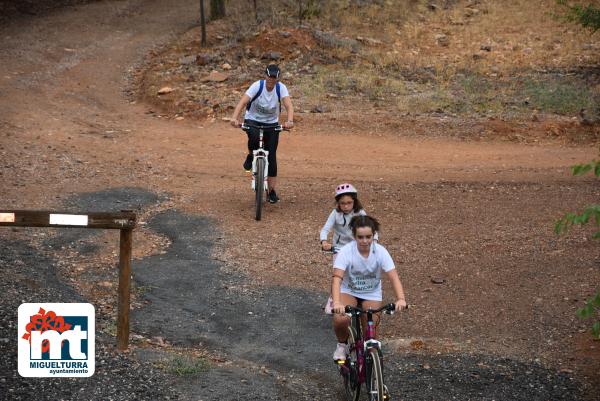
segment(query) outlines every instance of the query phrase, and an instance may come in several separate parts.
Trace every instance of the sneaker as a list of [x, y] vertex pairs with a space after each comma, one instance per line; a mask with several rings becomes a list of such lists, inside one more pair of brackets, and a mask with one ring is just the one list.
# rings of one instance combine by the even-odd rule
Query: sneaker
[[333, 355], [333, 359], [336, 360], [345, 360], [347, 355], [347, 344], [341, 343], [337, 343], [337, 346], [335, 351]]
[[243, 168], [248, 172], [252, 170], [252, 155], [248, 154], [243, 164]]
[[279, 200], [279, 199], [275, 191], [276, 190], [271, 190], [268, 195], [268, 201], [273, 204], [278, 202]]

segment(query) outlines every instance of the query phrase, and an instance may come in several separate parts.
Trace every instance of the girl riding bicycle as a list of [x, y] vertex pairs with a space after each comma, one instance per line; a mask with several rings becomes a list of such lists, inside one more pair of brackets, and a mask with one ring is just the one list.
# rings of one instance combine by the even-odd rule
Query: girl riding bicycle
[[382, 296], [381, 273], [385, 272], [391, 282], [396, 299], [395, 304], [397, 311], [407, 306], [403, 288], [391, 257], [385, 248], [374, 241], [374, 234], [379, 231], [379, 224], [377, 220], [369, 216], [360, 215], [352, 218], [350, 225], [354, 240], [340, 249], [334, 263], [332, 282], [333, 312], [333, 326], [338, 342], [336, 349], [333, 356], [334, 360], [346, 359], [347, 350], [348, 328], [351, 319], [344, 314], [346, 305], [359, 306], [364, 309], [373, 308], [379, 308], [382, 304]]
[[[352, 231], [350, 227], [350, 222], [353, 217], [359, 215], [367, 215], [361, 204], [357, 196], [357, 189], [351, 184], [345, 183], [337, 186], [335, 193], [336, 208], [330, 213], [325, 223], [320, 232], [320, 241], [322, 250], [333, 252], [333, 261], [335, 261], [337, 252], [345, 245], [353, 240]], [[326, 314], [331, 314], [333, 304], [331, 295], [324, 308]], [[332, 243], [328, 242], [328, 238], [329, 232], [333, 229]]]

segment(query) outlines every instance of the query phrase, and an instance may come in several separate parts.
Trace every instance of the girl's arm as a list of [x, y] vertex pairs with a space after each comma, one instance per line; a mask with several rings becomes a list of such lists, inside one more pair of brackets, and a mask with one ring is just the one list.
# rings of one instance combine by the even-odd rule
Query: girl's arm
[[333, 301], [333, 313], [344, 313], [345, 307], [341, 302], [341, 284], [345, 273], [343, 269], [334, 268], [332, 278], [331, 292]]
[[[322, 247], [326, 250], [330, 250], [332, 245], [327, 242], [328, 234], [335, 222], [335, 210], [330, 213], [330, 214], [325, 224], [322, 228], [320, 232], [320, 242]], [[325, 245], [329, 245], [329, 249], [326, 249]]]
[[405, 308], [407, 304], [405, 300], [405, 296], [402, 284], [401, 283], [396, 269], [394, 268], [386, 273], [391, 282], [396, 299], [395, 305], [397, 310]]

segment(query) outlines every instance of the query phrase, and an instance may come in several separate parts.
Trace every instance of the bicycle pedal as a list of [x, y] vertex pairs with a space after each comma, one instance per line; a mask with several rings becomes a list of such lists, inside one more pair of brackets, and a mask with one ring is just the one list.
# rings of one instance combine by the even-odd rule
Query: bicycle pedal
[[383, 400], [387, 400], [386, 401], [391, 399], [387, 386], [384, 383], [384, 391]]

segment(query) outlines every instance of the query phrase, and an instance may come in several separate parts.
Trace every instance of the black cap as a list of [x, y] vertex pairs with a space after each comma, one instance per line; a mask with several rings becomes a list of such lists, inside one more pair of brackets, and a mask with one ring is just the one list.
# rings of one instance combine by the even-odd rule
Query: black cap
[[280, 73], [280, 70], [277, 64], [271, 64], [267, 66], [265, 71], [267, 76], [275, 78], [278, 78]]

